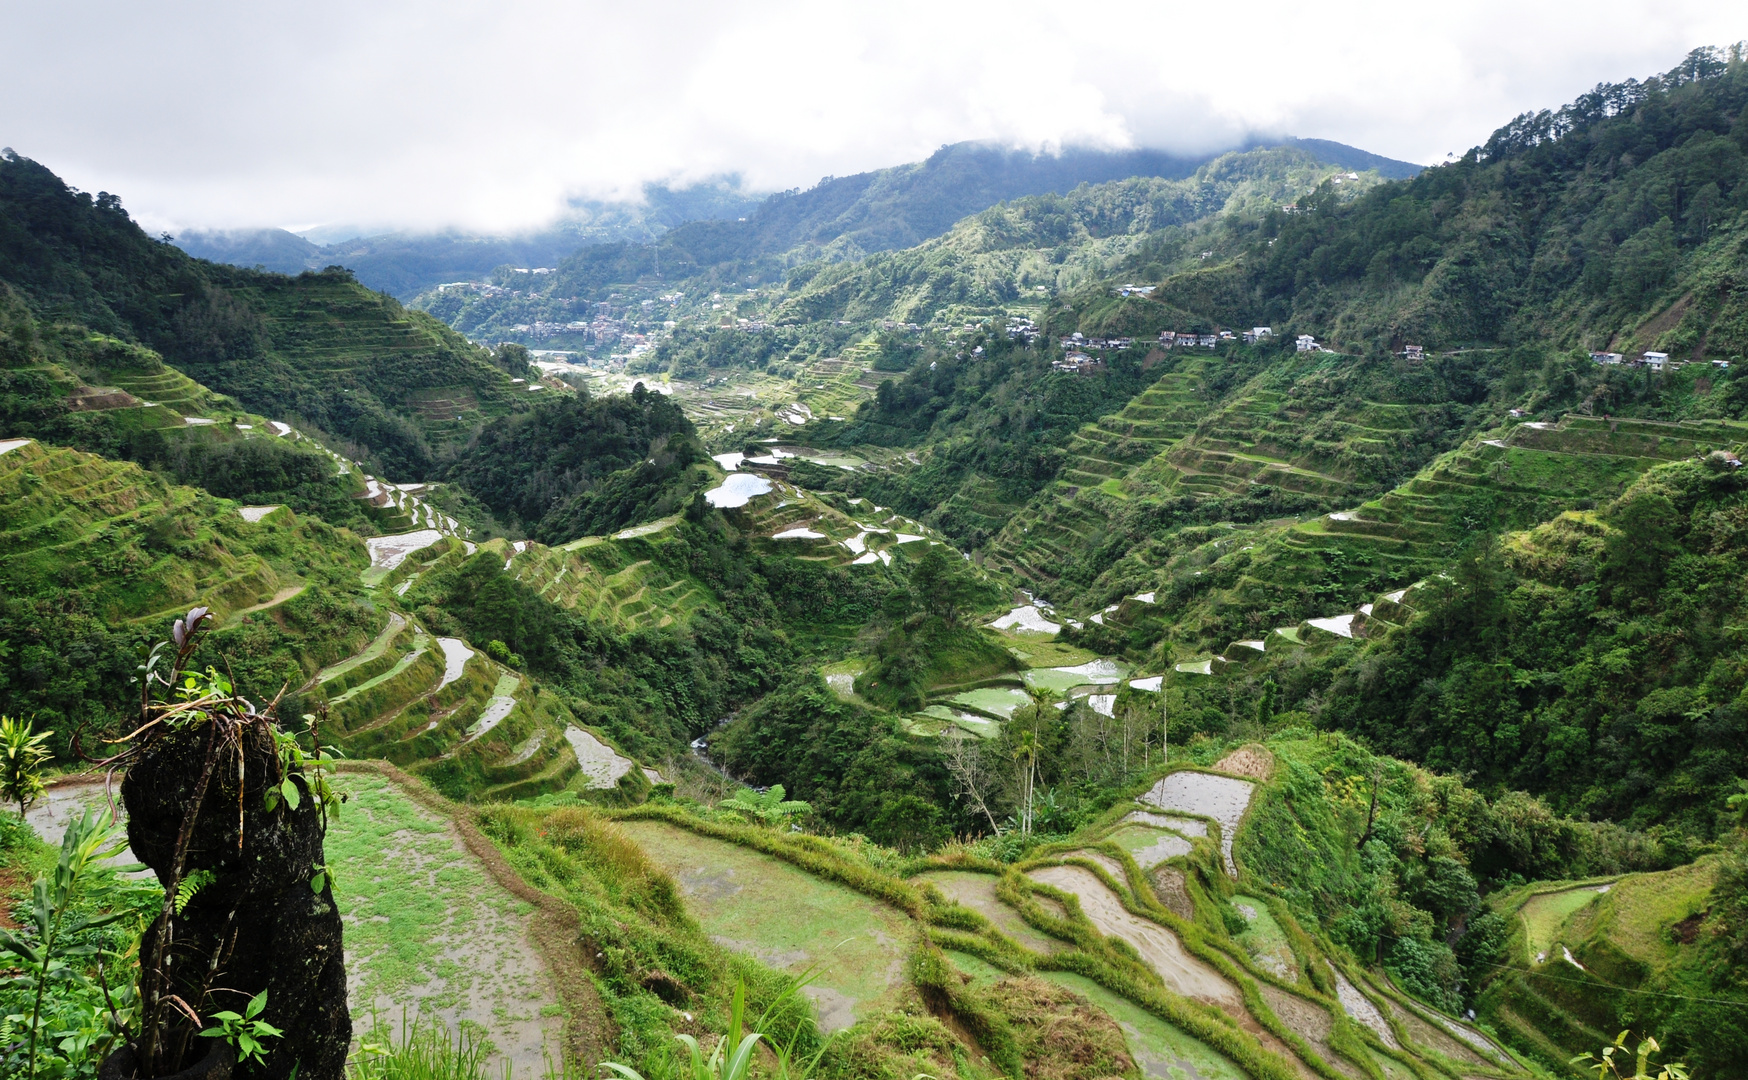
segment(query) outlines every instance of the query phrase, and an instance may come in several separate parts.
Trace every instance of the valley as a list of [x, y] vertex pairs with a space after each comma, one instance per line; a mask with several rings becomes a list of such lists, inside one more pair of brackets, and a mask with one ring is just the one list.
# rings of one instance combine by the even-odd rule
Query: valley
[[[1571, 1076], [1624, 1027], [1703, 1080], [1740, 1076], [1748, 1053], [1748, 592], [1747, 182], [1748, 70], [1739, 53], [1705, 52], [1605, 107], [1582, 98], [1541, 135], [1511, 125], [1461, 160], [1420, 171], [1302, 140], [1092, 178], [962, 150], [824, 192], [865, 192], [826, 217], [818, 194], [774, 196], [745, 220], [676, 223], [647, 245], [609, 240], [487, 288], [378, 294], [338, 267], [287, 274], [196, 260], [23, 157], [0, 157], [0, 705], [38, 749], [45, 790], [11, 781], [0, 868], [13, 930], [79, 811], [101, 807], [107, 770], [235, 708], [273, 751], [261, 814], [310, 821], [320, 857], [288, 886], [343, 926], [352, 1077], [430, 1052], [453, 1080], [624, 1067], [656, 1080], [683, 1073], [676, 1034], [716, 1046], [747, 1019], [766, 1037], [751, 1072], [800, 1080], [1288, 1080], [1466, 1080]], [[121, 853], [87, 873], [79, 971], [51, 1000], [56, 1075], [94, 1075], [142, 1004], [102, 1002], [102, 964], [134, 977], [166, 896]], [[553, 339], [508, 329], [604, 304], [648, 330], [643, 342]], [[171, 889], [166, 926], [231, 887], [245, 876], [228, 869]], [[24, 983], [6, 985], [0, 1045], [18, 1050]], [[233, 795], [239, 854], [249, 776], [239, 734]]]

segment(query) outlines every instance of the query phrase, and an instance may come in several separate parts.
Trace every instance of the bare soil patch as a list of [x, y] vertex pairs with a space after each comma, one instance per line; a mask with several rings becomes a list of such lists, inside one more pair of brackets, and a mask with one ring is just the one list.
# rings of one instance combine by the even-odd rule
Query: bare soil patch
[[1273, 756], [1267, 749], [1259, 746], [1246, 746], [1230, 752], [1211, 767], [1215, 771], [1266, 782], [1272, 774], [1274, 765]]

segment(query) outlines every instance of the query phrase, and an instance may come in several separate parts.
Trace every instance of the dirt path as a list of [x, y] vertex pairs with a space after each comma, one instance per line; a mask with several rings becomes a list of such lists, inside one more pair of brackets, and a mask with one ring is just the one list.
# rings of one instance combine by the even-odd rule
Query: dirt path
[[231, 618], [235, 619], [248, 614], [268, 609], [282, 604], [298, 595], [307, 587], [306, 583], [283, 588], [268, 600], [250, 607], [244, 608], [232, 613]]
[[507, 1061], [519, 1076], [541, 1076], [548, 1058], [559, 1061], [563, 1019], [550, 975], [529, 938], [533, 906], [497, 886], [448, 820], [424, 807], [382, 776], [349, 771], [334, 782], [350, 799], [329, 829], [326, 858], [336, 868], [335, 893], [345, 926], [349, 1002], [356, 1034], [367, 1032], [373, 1019], [397, 1028], [404, 1012], [441, 1020], [452, 1029], [462, 1024], [478, 1025], [497, 1049], [486, 1071], [495, 1074]]

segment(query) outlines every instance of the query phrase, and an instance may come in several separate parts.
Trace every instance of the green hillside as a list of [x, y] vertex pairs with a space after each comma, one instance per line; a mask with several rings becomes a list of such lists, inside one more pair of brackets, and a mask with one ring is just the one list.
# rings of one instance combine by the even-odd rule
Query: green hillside
[[352, 456], [409, 479], [428, 478], [440, 456], [467, 440], [484, 421], [517, 411], [529, 394], [485, 352], [431, 318], [364, 288], [339, 268], [289, 277], [206, 263], [167, 243], [151, 240], [128, 216], [115, 195], [76, 192], [38, 163], [10, 154], [0, 158], [0, 277], [43, 325], [74, 324], [156, 351], [172, 367], [250, 409], [343, 440]]

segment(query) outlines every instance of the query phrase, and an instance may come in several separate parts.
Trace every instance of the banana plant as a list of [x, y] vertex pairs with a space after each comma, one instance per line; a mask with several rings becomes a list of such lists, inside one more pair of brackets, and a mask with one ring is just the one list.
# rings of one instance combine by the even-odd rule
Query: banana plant
[[35, 881], [28, 911], [28, 935], [0, 929], [0, 952], [9, 954], [20, 971], [14, 978], [32, 990], [32, 1010], [28, 1019], [27, 1080], [36, 1078], [44, 1024], [41, 1007], [50, 984], [90, 985], [90, 980], [83, 970], [86, 959], [98, 953], [97, 946], [81, 939], [84, 932], [123, 919], [125, 912], [115, 912], [96, 917], [70, 915], [82, 876], [89, 867], [120, 852], [127, 846], [96, 808], [91, 808], [67, 826], [54, 872]]

